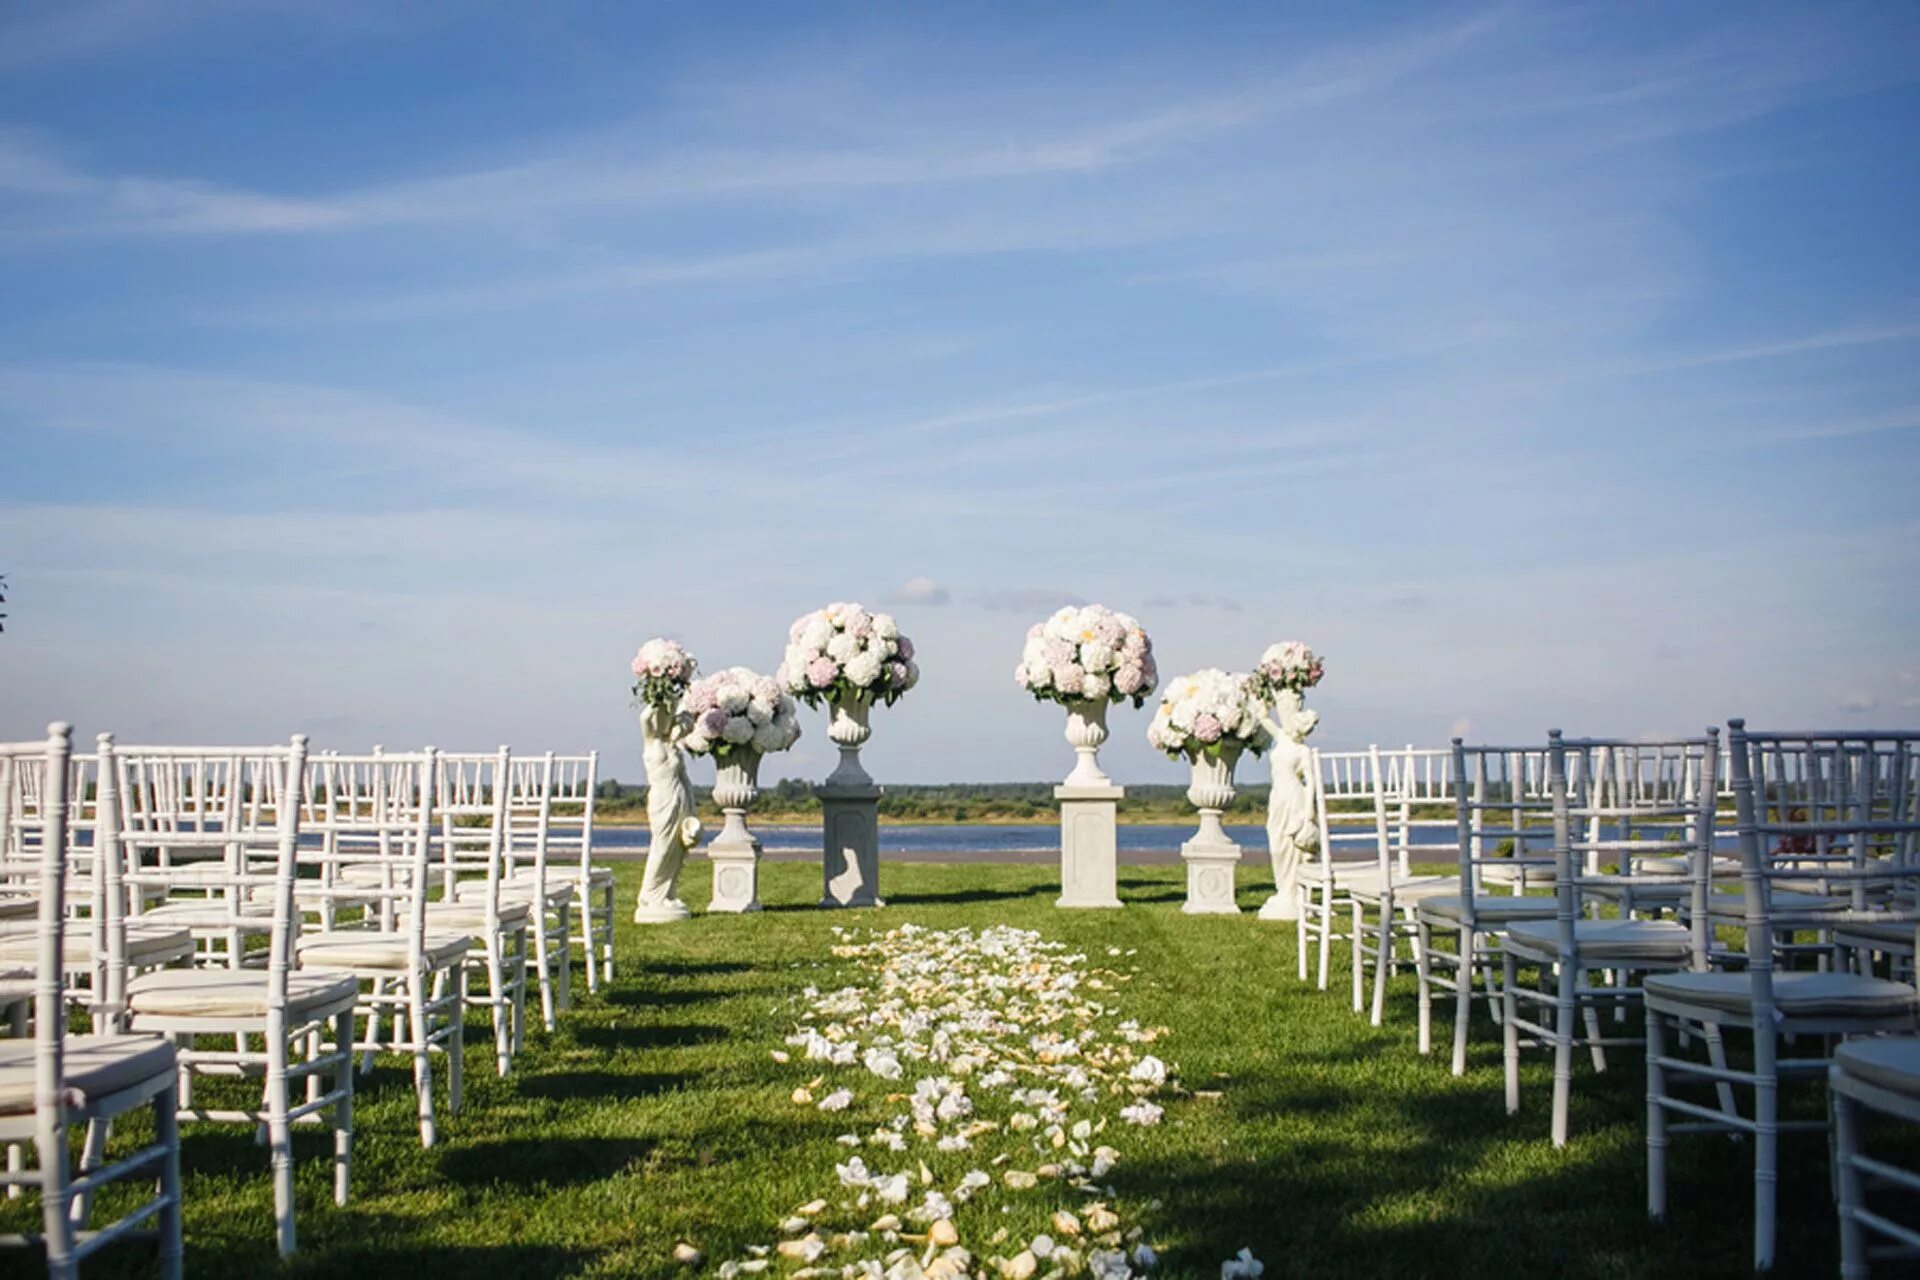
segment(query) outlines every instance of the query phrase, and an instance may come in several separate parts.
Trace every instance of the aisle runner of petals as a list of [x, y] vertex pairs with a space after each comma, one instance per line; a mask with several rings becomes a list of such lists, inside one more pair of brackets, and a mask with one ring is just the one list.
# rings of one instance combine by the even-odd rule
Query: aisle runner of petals
[[[1116, 1280], [1148, 1274], [1158, 1262], [1141, 1226], [1127, 1222], [1105, 1178], [1123, 1159], [1124, 1134], [1162, 1119], [1155, 1095], [1177, 1087], [1170, 1067], [1146, 1049], [1167, 1032], [1118, 1019], [1109, 999], [1132, 975], [1087, 965], [1087, 958], [1033, 932], [1004, 927], [939, 931], [905, 925], [861, 940], [837, 927], [835, 953], [873, 974], [867, 982], [827, 992], [807, 988], [794, 1032], [774, 1059], [812, 1064], [823, 1073], [793, 1092], [794, 1103], [832, 1113], [879, 1098], [894, 1112], [879, 1128], [838, 1137], [848, 1152], [830, 1194], [798, 1207], [779, 1227], [783, 1240], [718, 1265], [721, 1280], [772, 1271], [802, 1280], [942, 1280], [1088, 1276]], [[1047, 1233], [1020, 1239], [994, 1220], [1016, 1196], [1063, 1196], [1074, 1206], [1056, 1210]]]

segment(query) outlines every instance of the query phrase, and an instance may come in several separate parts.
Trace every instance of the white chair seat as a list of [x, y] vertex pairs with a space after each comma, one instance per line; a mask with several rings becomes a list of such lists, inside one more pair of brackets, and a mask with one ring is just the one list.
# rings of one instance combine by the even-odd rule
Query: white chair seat
[[[1552, 919], [1556, 912], [1555, 900], [1549, 897], [1510, 895], [1497, 895], [1472, 898], [1472, 911], [1477, 922], [1501, 925], [1514, 921]], [[1425, 898], [1419, 904], [1420, 913], [1443, 920], [1465, 923], [1468, 900], [1461, 894]]]
[[[146, 926], [129, 922], [125, 931], [126, 960], [130, 966], [146, 967], [193, 955], [194, 945], [191, 933], [187, 928], [164, 925]], [[91, 971], [96, 959], [92, 936], [83, 925], [75, 925], [62, 938], [64, 969], [71, 974]], [[11, 933], [0, 937], [0, 967], [38, 964], [39, 942], [36, 934]]]
[[[1575, 947], [1583, 960], [1606, 961], [1684, 963], [1690, 955], [1690, 933], [1684, 926], [1668, 921], [1596, 919], [1578, 919], [1573, 926]], [[1533, 953], [1554, 954], [1560, 942], [1557, 922], [1516, 922], [1506, 934], [1511, 942]]]
[[[1776, 888], [1769, 893], [1773, 912], [1777, 914], [1794, 914], [1807, 912], [1848, 910], [1849, 902], [1843, 897], [1798, 892]], [[1716, 890], [1708, 894], [1707, 907], [1710, 917], [1734, 923], [1745, 919], [1745, 897], [1742, 891], [1726, 891]]]
[[265, 931], [271, 928], [272, 906], [270, 900], [265, 902], [243, 899], [236, 905], [223, 898], [205, 899], [177, 899], [142, 911], [136, 921], [175, 926], [211, 928], [231, 925], [236, 916], [248, 920], [247, 927]]
[[1881, 922], [1851, 923], [1836, 925], [1834, 931], [1836, 938], [1882, 943], [1909, 951], [1916, 946], [1916, 930], [1920, 930], [1920, 926], [1910, 921], [1889, 921]]
[[[1776, 972], [1773, 976], [1775, 1004], [1781, 1014], [1792, 1017], [1896, 1016], [1916, 1009], [1915, 989], [1903, 984], [1855, 974], [1832, 972]], [[1646, 995], [1717, 1010], [1737, 1016], [1751, 1016], [1752, 980], [1745, 972], [1688, 972], [1648, 976], [1644, 984]]]
[[384, 886], [390, 882], [396, 886], [403, 886], [409, 881], [410, 869], [408, 864], [396, 860], [386, 865], [376, 862], [362, 862], [346, 863], [335, 868], [334, 879], [337, 884], [363, 886]]
[[[484, 930], [487, 926], [487, 915], [484, 902], [457, 901], [429, 903], [426, 910], [427, 923], [431, 929], [454, 930], [470, 932]], [[509, 899], [503, 896], [498, 905], [497, 918], [500, 923], [511, 928], [525, 923], [532, 913], [529, 901]]]
[[[160, 970], [128, 980], [127, 1003], [133, 1016], [232, 1018], [265, 1018], [270, 976], [263, 970], [178, 969]], [[352, 1006], [357, 996], [357, 982], [352, 978], [327, 974], [296, 972], [287, 975], [288, 1017], [301, 1022]]]
[[[1639, 857], [1632, 859], [1632, 871], [1635, 876], [1641, 876], [1683, 879], [1690, 875], [1692, 860], [1688, 855]], [[1716, 880], [1732, 878], [1737, 879], [1741, 871], [1740, 862], [1735, 858], [1717, 855], [1712, 861], [1712, 873]]]
[[30, 920], [36, 918], [38, 909], [38, 899], [32, 895], [12, 893], [0, 894], [0, 920]]
[[[548, 884], [563, 883], [571, 887], [577, 887], [582, 875], [579, 864], [557, 865], [550, 864], [545, 871]], [[595, 886], [614, 884], [615, 877], [611, 868], [595, 864], [588, 871], [589, 883]], [[522, 869], [508, 877], [506, 883], [532, 882], [533, 872], [529, 869]]]
[[[396, 932], [343, 930], [303, 934], [296, 942], [301, 968], [338, 971], [383, 970], [405, 970], [409, 963], [409, 946], [407, 934]], [[425, 937], [423, 950], [427, 965], [436, 967], [463, 957], [472, 943], [468, 935], [435, 931]]]
[[[1397, 877], [1393, 882], [1393, 893], [1397, 904], [1414, 903], [1430, 898], [1450, 895], [1459, 896], [1460, 880], [1458, 875]], [[1377, 873], [1370, 882], [1356, 882], [1350, 890], [1351, 895], [1364, 903], [1377, 903], [1385, 896]]]
[[[70, 1098], [77, 1094], [83, 1105], [152, 1080], [170, 1083], [177, 1069], [174, 1045], [163, 1037], [140, 1035], [104, 1036], [68, 1036], [64, 1039], [63, 1054], [64, 1085]], [[12, 1115], [31, 1114], [34, 1110], [37, 1041], [30, 1039], [0, 1041], [0, 1114]]]
[[1834, 1053], [1834, 1065], [1846, 1073], [1870, 1085], [1920, 1099], [1920, 1038], [1911, 1037], [1858, 1038], [1843, 1042]]

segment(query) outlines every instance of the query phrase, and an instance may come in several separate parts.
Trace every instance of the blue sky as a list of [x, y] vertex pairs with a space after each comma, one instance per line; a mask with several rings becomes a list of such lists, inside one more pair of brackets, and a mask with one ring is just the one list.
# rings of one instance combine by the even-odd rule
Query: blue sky
[[[1692, 730], [1735, 714], [1782, 727], [1920, 722], [1920, 245], [1919, 241], [1920, 11], [1910, 6], [729, 6], [40, 2], [0, 9], [0, 565], [13, 584], [0, 656], [0, 738], [59, 716], [133, 740], [261, 740], [304, 728], [325, 744], [598, 746], [615, 776], [639, 775], [623, 669], [640, 639], [673, 633], [714, 665], [773, 666], [792, 616], [839, 597], [892, 607], [922, 651], [923, 686], [877, 719], [868, 763], [883, 780], [1046, 778], [1066, 771], [1061, 714], [1026, 702], [1010, 679], [1026, 625], [1070, 597], [1135, 611], [1155, 636], [1163, 672], [1248, 664], [1270, 640], [1303, 638], [1328, 656], [1320, 744]], [[1123, 781], [1177, 780], [1127, 710], [1105, 755]], [[814, 716], [794, 757], [767, 771], [820, 777], [831, 753]]]

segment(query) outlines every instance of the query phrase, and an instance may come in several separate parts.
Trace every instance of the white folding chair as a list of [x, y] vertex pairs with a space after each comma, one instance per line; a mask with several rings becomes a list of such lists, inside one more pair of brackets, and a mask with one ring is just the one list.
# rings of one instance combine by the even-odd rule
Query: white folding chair
[[556, 758], [551, 751], [543, 755], [510, 759], [506, 770], [507, 802], [504, 818], [501, 895], [504, 900], [525, 902], [530, 909], [535, 971], [538, 977], [544, 1030], [554, 1031], [557, 1013], [570, 1007], [572, 912], [576, 894], [573, 885], [554, 873], [549, 861], [551, 817]]
[[[159, 969], [127, 979], [117, 957], [111, 963], [111, 985], [123, 993], [127, 1027], [165, 1036], [176, 1045], [180, 1068], [180, 1116], [186, 1120], [264, 1127], [273, 1179], [278, 1252], [285, 1258], [296, 1249], [292, 1129], [299, 1124], [329, 1129], [333, 1138], [333, 1199], [342, 1206], [348, 1198], [353, 1117], [353, 982], [296, 968], [301, 921], [294, 897], [307, 752], [305, 736], [295, 736], [289, 747], [221, 751], [219, 757], [233, 766], [233, 786], [246, 793], [248, 803], [228, 813], [232, 825], [186, 827], [171, 806], [174, 796], [156, 783], [196, 758], [197, 748], [133, 747], [117, 750], [104, 735], [101, 744], [103, 792], [100, 833], [111, 857], [149, 876], [165, 850], [174, 871], [186, 871], [229, 902], [256, 900], [259, 890], [272, 895], [265, 966]], [[222, 1079], [262, 1082], [233, 1089], [231, 1105], [205, 1105], [196, 1097]], [[217, 858], [178, 857], [211, 851]], [[103, 790], [110, 776], [118, 792]], [[119, 929], [109, 920], [110, 943]]]
[[[1709, 859], [1713, 856], [1718, 734], [1668, 743], [1565, 742], [1557, 729], [1550, 734], [1549, 765], [1555, 874], [1554, 918], [1512, 923], [1502, 937], [1506, 1105], [1510, 1115], [1520, 1107], [1519, 1066], [1523, 1032], [1554, 1052], [1551, 1140], [1556, 1147], [1567, 1143], [1574, 1048], [1588, 1047], [1596, 1071], [1607, 1070], [1606, 1048], [1642, 1044], [1639, 1035], [1605, 1035], [1599, 1014], [1625, 1010], [1640, 998], [1633, 975], [1706, 968], [1705, 921], [1693, 930], [1677, 921], [1600, 916], [1592, 890], [1601, 886], [1632, 892], [1636, 884], [1634, 857], [1641, 855]], [[1521, 963], [1537, 967], [1542, 980], [1539, 990], [1521, 984], [1517, 971]], [[1707, 1027], [1713, 1064], [1725, 1065], [1717, 1028]], [[1576, 1015], [1584, 1020], [1585, 1036], [1576, 1033]]]
[[[523, 1043], [530, 942], [535, 914], [529, 899], [502, 892], [511, 766], [510, 751], [504, 746], [494, 753], [440, 753], [436, 756], [439, 858], [442, 897], [427, 906], [427, 927], [471, 935], [467, 1005], [488, 1010], [494, 1029], [497, 1073], [505, 1077]], [[475, 973], [484, 977], [484, 989], [472, 981]]]
[[358, 992], [356, 1010], [365, 1020], [365, 1037], [355, 1045], [368, 1069], [378, 1050], [408, 1055], [412, 1062], [421, 1145], [431, 1148], [437, 1136], [431, 1057], [437, 1052], [447, 1056], [448, 1113], [458, 1113], [462, 1099], [466, 958], [474, 940], [468, 932], [429, 921], [440, 772], [437, 753], [430, 747], [417, 754], [375, 752], [365, 756], [329, 755], [321, 760], [308, 803], [317, 810], [325, 855], [336, 863], [341, 892], [355, 901], [373, 899], [360, 920], [303, 935], [298, 952], [303, 969], [344, 977]]
[[[0, 785], [18, 801], [20, 773], [37, 773], [42, 800], [35, 821], [17, 828], [36, 844], [41, 869], [34, 889], [38, 902], [39, 950], [34, 981], [34, 1038], [0, 1041], [0, 1143], [32, 1143], [37, 1159], [34, 1169], [9, 1168], [0, 1178], [10, 1189], [31, 1188], [40, 1194], [43, 1228], [38, 1237], [1, 1239], [0, 1244], [45, 1246], [48, 1275], [63, 1280], [78, 1276], [80, 1262], [115, 1241], [149, 1229], [157, 1239], [160, 1273], [172, 1280], [182, 1275], [180, 1167], [176, 1101], [178, 1075], [174, 1046], [159, 1036], [119, 1034], [113, 1029], [87, 1036], [68, 1035], [65, 990], [66, 904], [70, 727], [56, 722], [44, 743], [0, 745]], [[157, 1190], [108, 1226], [89, 1229], [86, 1212], [99, 1188], [137, 1176], [153, 1179]], [[105, 1130], [115, 1117], [146, 1107], [153, 1108], [154, 1139], [131, 1153], [110, 1160], [105, 1157]], [[71, 1169], [68, 1132], [77, 1125], [88, 1130], [80, 1169]]]
[[[1781, 1133], [1827, 1130], [1826, 1120], [1781, 1120], [1780, 1089], [1791, 1080], [1825, 1080], [1831, 1063], [1824, 1053], [1787, 1057], [1782, 1045], [1823, 1046], [1836, 1037], [1912, 1031], [1920, 1002], [1910, 985], [1832, 969], [1780, 969], [1781, 960], [1813, 961], [1815, 954], [1792, 936], [1799, 930], [1823, 932], [1858, 919], [1920, 921], [1920, 911], [1858, 911], [1844, 899], [1818, 898], [1776, 889], [1777, 882], [1803, 875], [1804, 841], [1823, 853], [1844, 841], [1862, 863], [1869, 842], [1920, 832], [1920, 816], [1911, 811], [1875, 816], [1868, 758], [1888, 742], [1920, 743], [1920, 734], [1750, 734], [1742, 720], [1730, 721], [1729, 746], [1742, 874], [1744, 970], [1651, 974], [1643, 984], [1647, 1032], [1648, 1204], [1651, 1218], [1664, 1219], [1668, 1205], [1666, 1154], [1671, 1133], [1694, 1131], [1743, 1134], [1753, 1142], [1753, 1269], [1770, 1270], [1774, 1256]], [[1719, 1066], [1668, 1053], [1668, 1027], [1710, 1026], [1741, 1032], [1752, 1042], [1751, 1067]], [[1677, 1095], [1675, 1085], [1702, 1081], [1728, 1084], [1751, 1097], [1751, 1111], [1729, 1113]], [[1830, 865], [1825, 873], [1835, 881], [1888, 877], [1920, 879], [1920, 869]], [[1711, 875], [1709, 862], [1701, 858], [1695, 869], [1696, 880]]]
[[597, 991], [600, 983], [613, 979], [615, 923], [615, 876], [610, 868], [592, 862], [598, 760], [597, 751], [581, 756], [555, 755], [547, 831], [548, 850], [547, 875], [549, 881], [574, 886], [579, 941], [583, 950], [589, 991]]
[[[1419, 1052], [1430, 1052], [1434, 992], [1451, 992], [1456, 1004], [1450, 1069], [1455, 1076], [1465, 1073], [1472, 1003], [1485, 998], [1496, 1022], [1503, 1016], [1493, 972], [1499, 935], [1515, 922], [1551, 920], [1557, 909], [1552, 897], [1525, 895], [1528, 884], [1543, 888], [1551, 881], [1551, 804], [1547, 790], [1546, 750], [1539, 748], [1468, 746], [1455, 738], [1453, 752], [1459, 891], [1420, 898], [1415, 904], [1417, 973], [1419, 988]], [[1458, 938], [1454, 952], [1436, 945], [1437, 934]], [[1505, 885], [1507, 894], [1489, 893], [1492, 885]], [[1483, 975], [1476, 993], [1476, 970]]]
[[1912, 1197], [1920, 1194], [1920, 1172], [1890, 1163], [1865, 1151], [1863, 1128], [1865, 1115], [1880, 1115], [1920, 1125], [1920, 1037], [1890, 1036], [1846, 1041], [1836, 1049], [1828, 1078], [1835, 1135], [1835, 1154], [1842, 1280], [1866, 1280], [1870, 1273], [1870, 1236], [1884, 1237], [1893, 1242], [1877, 1251], [1883, 1255], [1905, 1259], [1920, 1257], [1920, 1230], [1868, 1206], [1866, 1194], [1869, 1179]]

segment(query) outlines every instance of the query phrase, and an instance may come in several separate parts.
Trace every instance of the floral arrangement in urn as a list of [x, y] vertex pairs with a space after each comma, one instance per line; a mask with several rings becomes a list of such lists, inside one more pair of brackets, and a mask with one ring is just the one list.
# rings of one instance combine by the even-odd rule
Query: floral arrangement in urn
[[1225, 755], [1237, 756], [1242, 749], [1259, 755], [1272, 745], [1273, 738], [1264, 718], [1264, 701], [1252, 675], [1207, 668], [1172, 681], [1147, 729], [1149, 743], [1175, 760], [1220, 760]]
[[630, 665], [635, 679], [633, 691], [636, 702], [655, 708], [672, 708], [677, 705], [693, 679], [698, 664], [693, 655], [677, 641], [655, 637], [642, 645]]
[[1253, 673], [1261, 697], [1271, 699], [1275, 690], [1286, 689], [1300, 693], [1319, 684], [1324, 674], [1324, 662], [1306, 645], [1296, 640], [1272, 645], [1265, 650]]
[[795, 697], [816, 707], [845, 699], [862, 698], [889, 706], [918, 683], [919, 671], [914, 661], [914, 645], [899, 629], [892, 614], [870, 612], [857, 603], [837, 602], [797, 619], [789, 629], [789, 642], [775, 679]]
[[801, 735], [796, 704], [775, 679], [743, 667], [731, 667], [693, 681], [678, 704], [692, 726], [681, 738], [681, 746], [692, 755], [711, 755], [719, 760], [747, 750], [762, 755], [789, 749]]
[[1119, 702], [1130, 699], [1138, 709], [1157, 686], [1157, 670], [1150, 639], [1134, 617], [1095, 604], [1081, 607], [1067, 606], [1029, 629], [1020, 662], [1014, 673], [1015, 682], [1038, 700], [1071, 705], [1077, 702]]

